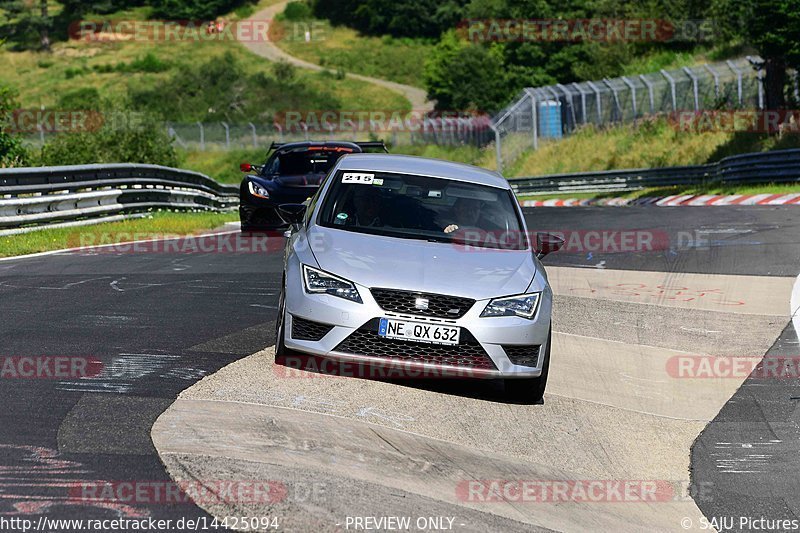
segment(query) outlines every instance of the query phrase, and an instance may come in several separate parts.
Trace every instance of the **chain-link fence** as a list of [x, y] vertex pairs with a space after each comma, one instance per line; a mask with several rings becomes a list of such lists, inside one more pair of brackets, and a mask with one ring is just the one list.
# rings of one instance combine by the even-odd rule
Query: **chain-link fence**
[[167, 124], [169, 135], [179, 147], [192, 150], [255, 148], [267, 146], [273, 141], [286, 142], [308, 140], [320, 141], [329, 140], [351, 140], [358, 141], [383, 140], [394, 145], [432, 144], [441, 145], [465, 145], [484, 146], [493, 138], [488, 115], [475, 117], [429, 118], [386, 129], [384, 125], [352, 122], [350, 126], [341, 127], [337, 124], [311, 128], [303, 124], [288, 130], [277, 123], [270, 125], [259, 125], [251, 123], [244, 125], [221, 123]]
[[725, 109], [764, 109], [763, 84], [759, 81], [762, 74], [755, 66], [761, 62], [756, 56], [736, 60], [641, 75], [525, 89], [513, 102], [493, 119], [494, 136], [498, 170], [516, 160], [525, 150], [538, 148], [540, 142], [561, 138], [588, 124], [602, 126], [620, 123], [635, 123], [637, 119], [662, 113]]
[[[289, 129], [279, 123], [269, 124], [233, 124], [224, 122], [204, 123], [168, 123], [164, 126], [175, 147], [195, 151], [230, 150], [268, 147], [272, 141], [285, 142], [308, 140], [318, 141], [333, 140], [348, 140], [359, 141], [382, 140], [396, 146], [401, 145], [431, 144], [453, 146], [463, 145], [484, 146], [494, 138], [490, 126], [491, 118], [486, 115], [455, 117], [435, 117], [400, 121], [390, 128], [387, 123], [353, 122], [310, 125], [300, 124]], [[69, 134], [69, 131], [52, 132], [46, 126], [34, 131], [28, 131], [25, 136], [26, 143], [31, 146], [40, 146], [55, 134]]]

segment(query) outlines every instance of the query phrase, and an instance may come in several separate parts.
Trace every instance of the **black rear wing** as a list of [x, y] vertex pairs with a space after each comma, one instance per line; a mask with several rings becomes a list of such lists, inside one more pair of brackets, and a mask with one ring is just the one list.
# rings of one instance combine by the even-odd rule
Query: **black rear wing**
[[[384, 141], [367, 141], [363, 142], [343, 141], [340, 142], [347, 142], [359, 146], [362, 150], [373, 149], [377, 149], [381, 150], [385, 153], [389, 153]], [[277, 150], [284, 146], [288, 144], [295, 144], [293, 143], [284, 143], [272, 142], [270, 146], [269, 151]]]

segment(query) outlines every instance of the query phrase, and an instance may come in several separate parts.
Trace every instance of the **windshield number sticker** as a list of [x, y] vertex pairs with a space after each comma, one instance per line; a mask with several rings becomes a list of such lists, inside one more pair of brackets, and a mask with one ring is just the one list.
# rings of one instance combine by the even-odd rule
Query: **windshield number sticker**
[[342, 179], [342, 183], [365, 184], [372, 184], [374, 180], [374, 174], [354, 173], [345, 173]]

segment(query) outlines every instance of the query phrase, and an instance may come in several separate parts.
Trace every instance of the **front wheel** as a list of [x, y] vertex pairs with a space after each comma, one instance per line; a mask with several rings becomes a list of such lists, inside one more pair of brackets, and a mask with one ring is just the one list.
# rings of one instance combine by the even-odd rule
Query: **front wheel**
[[548, 377], [550, 357], [552, 333], [552, 327], [548, 336], [541, 376], [535, 378], [509, 379], [504, 380], [504, 387], [506, 396], [508, 399], [517, 403], [532, 404], [540, 403], [543, 399], [546, 387]]
[[278, 316], [276, 320], [276, 331], [275, 354], [276, 359], [284, 357], [288, 354], [285, 345], [285, 289], [282, 285], [279, 301], [278, 310]]

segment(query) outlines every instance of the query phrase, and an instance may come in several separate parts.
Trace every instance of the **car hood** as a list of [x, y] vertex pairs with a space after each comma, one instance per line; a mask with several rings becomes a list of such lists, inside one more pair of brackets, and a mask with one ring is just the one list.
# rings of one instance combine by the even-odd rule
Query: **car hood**
[[368, 287], [392, 288], [467, 297], [478, 300], [501, 296], [524, 293], [534, 277], [536, 266], [532, 253], [528, 250], [517, 251], [482, 248], [471, 248], [450, 244], [363, 234], [313, 225], [308, 235], [314, 255], [322, 269]]

